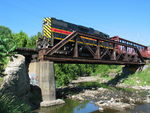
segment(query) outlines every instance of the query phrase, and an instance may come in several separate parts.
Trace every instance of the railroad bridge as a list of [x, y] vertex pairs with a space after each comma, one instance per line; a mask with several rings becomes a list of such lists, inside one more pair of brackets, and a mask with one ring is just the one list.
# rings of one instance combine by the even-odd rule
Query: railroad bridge
[[[54, 70], [53, 63], [72, 63], [97, 64], [118, 65], [126, 65], [135, 68], [145, 65], [145, 59], [142, 55], [141, 50], [146, 49], [147, 47], [143, 45], [128, 41], [127, 40], [124, 44], [125, 39], [121, 41], [116, 41], [111, 39], [107, 39], [95, 36], [90, 34], [74, 31], [63, 39], [53, 46], [52, 46], [45, 48], [44, 47], [39, 49], [20, 48], [16, 49], [17, 52], [25, 56], [27, 61], [29, 65], [29, 75], [33, 77], [34, 75], [36, 81], [35, 85], [37, 85], [41, 88], [43, 99], [43, 103], [42, 101], [41, 106], [48, 106], [56, 104], [56, 90], [55, 85]], [[88, 45], [84, 43], [86, 43], [83, 39], [83, 37], [87, 37], [92, 40], [96, 41], [96, 45]], [[104, 42], [112, 46], [109, 46], [103, 45]]]
[[[52, 46], [48, 48], [37, 49], [19, 48], [16, 51], [24, 55], [31, 56], [33, 60], [43, 61], [44, 60], [52, 61], [58, 63], [79, 63], [102, 64], [110, 64], [115, 65], [113, 64], [122, 65], [144, 65], [145, 63], [144, 57], [142, 56], [140, 51], [145, 49], [148, 47], [140, 44], [138, 44], [133, 42], [129, 44], [115, 41], [110, 39], [106, 39], [89, 34], [81, 33], [76, 31], [74, 32], [73, 32], [58, 43], [54, 46]], [[88, 37], [91, 39], [96, 41], [97, 42], [95, 46], [90, 46], [83, 43], [85, 43], [85, 41], [81, 38], [84, 37]], [[100, 42], [104, 42], [113, 46], [105, 46]], [[71, 45], [69, 49], [71, 50], [69, 51], [68, 52], [66, 45], [70, 45], [69, 44]], [[79, 45], [80, 43], [84, 44], [84, 45]], [[118, 48], [119, 46], [119, 50]]]

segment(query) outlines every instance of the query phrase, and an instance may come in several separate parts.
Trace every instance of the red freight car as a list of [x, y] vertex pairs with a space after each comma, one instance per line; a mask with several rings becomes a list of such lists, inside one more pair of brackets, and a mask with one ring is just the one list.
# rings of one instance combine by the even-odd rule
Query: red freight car
[[[139, 44], [125, 39], [119, 37], [119, 36], [115, 36], [110, 39], [116, 41], [123, 43], [137, 47], [141, 54], [145, 59], [150, 59], [150, 47]], [[116, 49], [118, 53], [125, 53], [127, 51], [128, 54], [132, 54], [132, 55], [136, 54], [135, 50], [133, 48], [127, 47], [127, 48], [123, 46], [119, 45], [117, 45]]]
[[150, 59], [150, 47], [145, 48], [147, 49], [141, 51], [142, 56], [145, 58]]

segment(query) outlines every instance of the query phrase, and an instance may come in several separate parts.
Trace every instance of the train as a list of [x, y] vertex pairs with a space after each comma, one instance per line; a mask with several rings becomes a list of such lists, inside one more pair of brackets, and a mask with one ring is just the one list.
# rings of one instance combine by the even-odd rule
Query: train
[[[61, 20], [54, 18], [53, 18], [48, 17], [43, 19], [43, 37], [38, 39], [38, 48], [47, 48], [55, 46], [56, 44], [62, 40], [67, 36], [73, 32], [73, 31], [77, 31], [83, 33], [90, 34], [96, 37], [100, 37], [102, 39], [107, 39], [130, 45], [131, 45], [138, 48], [142, 56], [146, 59], [150, 59], [150, 47], [145, 46], [140, 44], [129, 41], [119, 37], [119, 36], [110, 37], [108, 34], [102, 32], [89, 27], [78, 25]], [[96, 47], [97, 41], [94, 39], [88, 37], [80, 36], [85, 43], [81, 42], [83, 41], [78, 40], [79, 46], [79, 52], [86, 53], [87, 49], [84, 45], [94, 46], [93, 47], [93, 48]], [[133, 55], [136, 54], [135, 50], [132, 48], [127, 48], [123, 47], [125, 46], [117, 45], [116, 49], [118, 54], [128, 51], [128, 55], [129, 54]], [[67, 54], [71, 53], [73, 50], [71, 49], [73, 45], [72, 42], [75, 40], [70, 40], [70, 43], [66, 44], [60, 53]], [[101, 43], [100, 47], [103, 48], [113, 49], [113, 45], [110, 43], [105, 41], [101, 41]], [[44, 38], [44, 42], [43, 40]]]
[[[144, 59], [150, 59], [150, 46], [147, 46], [133, 42], [122, 38], [118, 36], [114, 36], [114, 37], [109, 38], [114, 41], [120, 42], [121, 43], [130, 45], [135, 47], [138, 48], [138, 49], [140, 53]], [[119, 53], [125, 53], [127, 50], [128, 54], [134, 55], [135, 54], [136, 54], [135, 50], [134, 49], [129, 47], [125, 48], [124, 46], [119, 45], [118, 44], [116, 48], [118, 54]]]

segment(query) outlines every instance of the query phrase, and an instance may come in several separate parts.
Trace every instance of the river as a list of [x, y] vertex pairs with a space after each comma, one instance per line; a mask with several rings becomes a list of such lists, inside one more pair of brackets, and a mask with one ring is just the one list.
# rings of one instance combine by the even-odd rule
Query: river
[[119, 111], [108, 109], [104, 110], [103, 112], [101, 111], [102, 112], [99, 111], [99, 107], [95, 105], [92, 101], [86, 101], [82, 102], [69, 99], [66, 99], [65, 102], [67, 102], [63, 105], [55, 106], [51, 107], [41, 108], [35, 111], [34, 113], [146, 113], [150, 113], [150, 104], [144, 104], [135, 106], [131, 111], [131, 109], [129, 110], [123, 111]]

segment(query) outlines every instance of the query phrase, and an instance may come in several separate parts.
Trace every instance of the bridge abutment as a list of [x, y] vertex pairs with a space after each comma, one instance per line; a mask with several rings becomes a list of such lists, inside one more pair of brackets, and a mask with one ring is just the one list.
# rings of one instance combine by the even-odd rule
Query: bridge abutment
[[37, 85], [41, 88], [42, 96], [43, 101], [42, 101], [40, 105], [44, 107], [49, 106], [51, 106], [65, 103], [64, 101], [60, 99], [56, 99], [56, 89], [55, 78], [54, 67], [54, 63], [49, 61], [40, 61], [38, 62], [31, 62], [30, 66], [29, 67], [29, 74], [31, 79], [31, 83], [35, 83], [35, 85]]
[[123, 71], [122, 72], [127, 75], [132, 74], [138, 72], [143, 71], [149, 67], [148, 65], [126, 65], [123, 69]]

